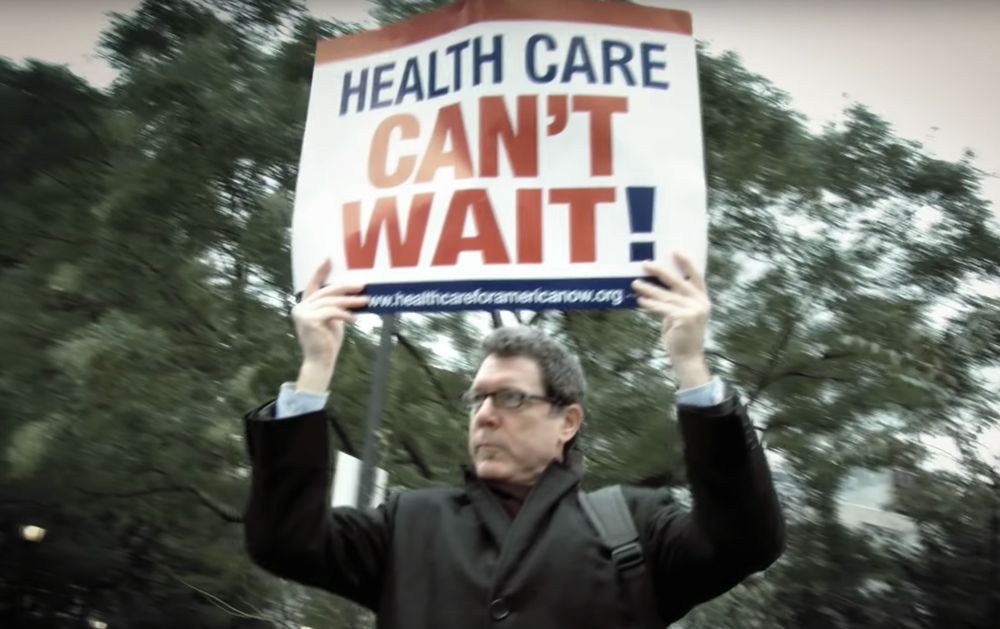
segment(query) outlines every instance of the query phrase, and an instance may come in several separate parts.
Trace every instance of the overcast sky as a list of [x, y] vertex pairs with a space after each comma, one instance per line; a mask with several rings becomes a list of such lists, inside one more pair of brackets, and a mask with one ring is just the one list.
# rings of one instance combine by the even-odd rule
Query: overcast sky
[[[990, 173], [1000, 173], [1000, 36], [1000, 0], [668, 0], [644, 0], [648, 4], [688, 10], [693, 13], [696, 36], [712, 43], [714, 50], [737, 50], [752, 71], [763, 75], [792, 96], [794, 106], [818, 124], [832, 120], [852, 101], [862, 102], [887, 119], [903, 137], [924, 142], [929, 150], [946, 159], [958, 159], [966, 148], [975, 151], [979, 168]], [[138, 0], [6, 0], [0, 3], [0, 55], [16, 58], [35, 57], [68, 65], [98, 85], [111, 79], [111, 72], [94, 54], [95, 43], [110, 11], [128, 12], [138, 5]], [[366, 18], [367, 0], [307, 0], [308, 8], [319, 16], [353, 21]], [[1000, 218], [1000, 178], [988, 179], [983, 190]]]

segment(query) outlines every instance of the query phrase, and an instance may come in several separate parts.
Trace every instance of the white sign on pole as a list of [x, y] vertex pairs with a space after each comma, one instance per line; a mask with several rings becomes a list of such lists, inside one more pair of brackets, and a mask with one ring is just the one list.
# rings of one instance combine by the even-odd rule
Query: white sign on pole
[[[362, 460], [342, 452], [338, 451], [332, 491], [332, 507], [346, 506], [356, 508], [362, 470]], [[388, 479], [387, 470], [376, 468], [373, 480], [373, 487], [369, 506], [373, 508], [381, 504], [385, 499], [387, 491]]]
[[682, 251], [703, 271], [707, 255], [706, 189], [695, 41], [687, 12], [636, 5], [578, 0], [465, 0], [378, 30], [323, 41], [318, 44], [296, 194], [292, 234], [294, 284], [299, 292], [324, 258], [333, 258], [332, 280], [365, 283], [371, 312], [635, 307], [630, 281], [642, 275], [640, 262], [650, 258], [671, 264], [670, 251]]

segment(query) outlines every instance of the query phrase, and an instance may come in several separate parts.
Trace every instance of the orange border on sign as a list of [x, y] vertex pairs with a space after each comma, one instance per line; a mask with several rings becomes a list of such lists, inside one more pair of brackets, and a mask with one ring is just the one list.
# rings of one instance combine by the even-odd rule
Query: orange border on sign
[[436, 10], [420, 14], [403, 21], [375, 30], [323, 40], [317, 44], [315, 61], [317, 65], [375, 54], [421, 42], [472, 24], [495, 21], [542, 20], [609, 25], [665, 31], [685, 35], [693, 34], [691, 14], [685, 11], [595, 0], [463, 0]]

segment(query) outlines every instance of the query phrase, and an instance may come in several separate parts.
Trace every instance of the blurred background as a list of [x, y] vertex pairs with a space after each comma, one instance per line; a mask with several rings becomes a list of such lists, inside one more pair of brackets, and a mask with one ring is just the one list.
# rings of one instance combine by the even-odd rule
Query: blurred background
[[[251, 566], [243, 549], [240, 523], [248, 486], [240, 417], [294, 377], [299, 354], [287, 314], [292, 302], [288, 230], [315, 40], [398, 20], [448, 2], [395, 0], [10, 0], [0, 12], [0, 628], [344, 628], [370, 625], [371, 619], [334, 597], [279, 581]], [[984, 0], [851, 2], [692, 0], [654, 3], [692, 11], [699, 40], [703, 115], [710, 194], [710, 283], [715, 306], [709, 346], [713, 369], [743, 390], [767, 448], [791, 525], [788, 551], [776, 566], [684, 618], [684, 629], [992, 628], [1000, 625], [1000, 190], [1000, 127], [995, 112], [1000, 92], [1000, 4]], [[590, 486], [619, 482], [669, 487], [686, 502], [683, 462], [655, 327], [646, 317], [622, 310], [402, 316], [395, 330], [388, 388], [376, 440], [379, 466], [388, 471], [389, 489], [453, 484], [465, 451], [465, 417], [458, 401], [475, 366], [469, 358], [480, 335], [494, 325], [522, 323], [547, 327], [581, 354], [592, 389], [584, 440]], [[367, 315], [349, 336], [334, 382], [332, 448], [360, 457], [380, 320]]]

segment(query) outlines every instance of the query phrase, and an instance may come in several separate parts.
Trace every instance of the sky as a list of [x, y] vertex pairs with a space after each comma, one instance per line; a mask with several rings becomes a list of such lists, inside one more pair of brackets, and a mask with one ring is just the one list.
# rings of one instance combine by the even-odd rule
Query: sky
[[[1000, 130], [1000, 0], [645, 0], [641, 3], [691, 11], [696, 37], [710, 43], [713, 51], [732, 50], [739, 53], [750, 70], [765, 77], [790, 95], [793, 107], [809, 118], [815, 127], [834, 120], [852, 103], [861, 102], [892, 124], [898, 136], [922, 142], [930, 153], [945, 159], [958, 160], [966, 149], [974, 151], [978, 168], [992, 175], [982, 189], [1000, 219]], [[32, 57], [64, 64], [96, 84], [105, 85], [114, 74], [95, 53], [97, 39], [110, 11], [129, 12], [138, 5], [138, 0], [6, 0], [0, 3], [0, 55], [17, 59]], [[350, 21], [366, 19], [367, 0], [307, 0], [308, 9], [319, 17]]]
[[[685, 0], [646, 0], [642, 3], [691, 11], [697, 38], [710, 42], [714, 51], [733, 50], [740, 54], [751, 71], [763, 75], [791, 96], [793, 105], [817, 126], [836, 119], [847, 105], [860, 101], [890, 122], [900, 136], [922, 142], [931, 153], [946, 159], [958, 159], [967, 148], [977, 155], [976, 165], [987, 173], [1000, 175], [1000, 0]], [[6, 0], [0, 4], [0, 55], [16, 58], [34, 57], [67, 65], [96, 84], [106, 84], [114, 75], [95, 54], [95, 45], [109, 11], [128, 12], [138, 5], [138, 0]], [[367, 0], [307, 0], [307, 7], [317, 16], [349, 21], [366, 19]], [[993, 176], [984, 185], [984, 193], [1000, 219], [1000, 178]]]

